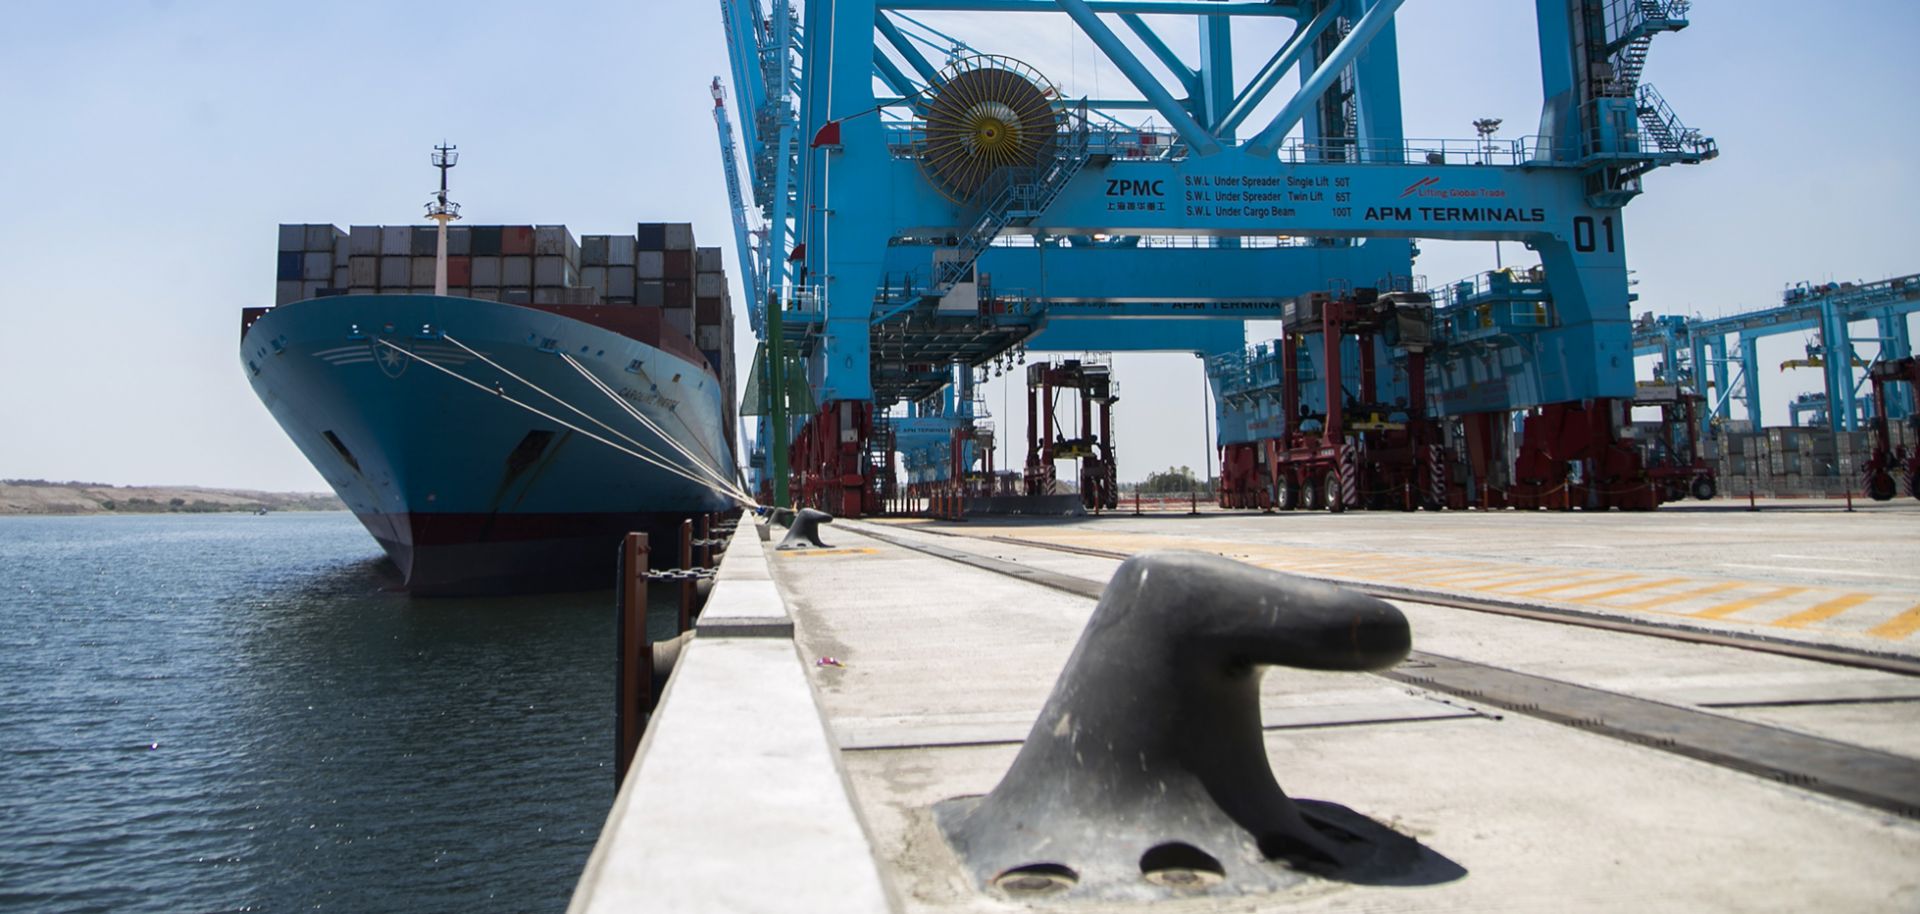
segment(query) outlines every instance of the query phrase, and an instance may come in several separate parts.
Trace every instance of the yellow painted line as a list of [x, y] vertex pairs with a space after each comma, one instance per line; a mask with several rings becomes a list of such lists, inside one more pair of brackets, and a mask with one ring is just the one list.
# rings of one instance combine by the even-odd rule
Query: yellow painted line
[[1834, 617], [1853, 607], [1872, 599], [1874, 595], [1865, 593], [1851, 593], [1829, 600], [1803, 611], [1772, 622], [1773, 627], [1799, 628]]
[[1533, 575], [1537, 573], [1537, 569], [1506, 568], [1501, 570], [1482, 570], [1460, 574], [1449, 574], [1427, 579], [1428, 583], [1444, 583], [1450, 586], [1465, 586], [1470, 582], [1478, 581], [1485, 582]]
[[1744, 582], [1724, 582], [1674, 594], [1661, 596], [1617, 608], [1629, 610], [1638, 610], [1649, 609], [1691, 598], [1722, 592], [1744, 586]]
[[1535, 584], [1547, 581], [1564, 580], [1565, 572], [1557, 572], [1548, 574], [1537, 574], [1510, 580], [1498, 581], [1491, 583], [1465, 585], [1468, 589], [1478, 591], [1494, 591], [1509, 586]]
[[1593, 602], [1624, 594], [1638, 592], [1674, 584], [1686, 583], [1693, 579], [1677, 578], [1649, 581], [1617, 588], [1594, 594], [1573, 598], [1577, 602]]
[[1629, 574], [1618, 574], [1614, 575], [1603, 575], [1597, 578], [1590, 576], [1583, 579], [1532, 590], [1516, 592], [1514, 596], [1535, 596], [1583, 587], [1616, 582], [1635, 578], [1639, 575]]
[[1867, 635], [1892, 640], [1904, 639], [1920, 629], [1920, 604], [1916, 604], [1890, 620], [1868, 631]]
[[1762, 595], [1731, 601], [1689, 614], [1699, 618], [1720, 619], [1758, 605], [1807, 591], [1807, 587], [1782, 587]]

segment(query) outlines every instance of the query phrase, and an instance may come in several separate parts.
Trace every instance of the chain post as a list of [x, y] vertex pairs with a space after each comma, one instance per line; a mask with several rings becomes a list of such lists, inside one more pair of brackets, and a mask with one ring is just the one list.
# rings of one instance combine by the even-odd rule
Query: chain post
[[623, 781], [637, 750], [651, 701], [652, 653], [646, 622], [648, 567], [650, 549], [648, 533], [627, 533], [620, 547], [620, 566], [616, 614], [617, 666], [615, 786]]
[[[679, 605], [678, 632], [683, 633], [691, 629], [692, 625], [696, 583], [693, 578], [682, 579], [680, 586]], [[693, 557], [693, 544], [694, 528], [692, 518], [683, 519], [680, 531], [679, 569], [690, 570], [694, 568]]]

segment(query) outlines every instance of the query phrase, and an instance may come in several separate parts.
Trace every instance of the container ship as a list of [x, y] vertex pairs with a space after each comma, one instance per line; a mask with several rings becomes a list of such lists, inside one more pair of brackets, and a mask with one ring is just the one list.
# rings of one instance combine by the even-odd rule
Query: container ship
[[574, 235], [561, 225], [446, 226], [379, 226], [281, 225], [275, 307], [244, 310], [241, 359], [251, 386], [287, 434], [385, 550], [415, 595], [454, 595], [575, 590], [612, 586], [618, 539], [628, 531], [648, 531], [656, 543], [677, 543], [682, 520], [743, 503], [735, 462], [731, 307], [719, 249], [698, 247], [689, 224], [642, 223], [632, 235]]

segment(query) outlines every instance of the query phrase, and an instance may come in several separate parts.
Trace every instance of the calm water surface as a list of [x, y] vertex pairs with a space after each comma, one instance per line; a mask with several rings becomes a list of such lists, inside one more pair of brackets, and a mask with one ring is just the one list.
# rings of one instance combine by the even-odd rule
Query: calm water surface
[[344, 514], [0, 518], [0, 909], [11, 911], [562, 911], [611, 801], [611, 594], [480, 600], [414, 600], [390, 590], [397, 578], [357, 522]]

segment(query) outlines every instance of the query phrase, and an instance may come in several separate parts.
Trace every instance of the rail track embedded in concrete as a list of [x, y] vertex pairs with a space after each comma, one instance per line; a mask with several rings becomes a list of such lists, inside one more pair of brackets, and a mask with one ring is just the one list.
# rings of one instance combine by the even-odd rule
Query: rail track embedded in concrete
[[[1577, 685], [1516, 670], [1415, 650], [1401, 667], [1375, 675], [1736, 770], [1912, 818], [1920, 818], [1920, 761], [1873, 749], [1606, 690]], [[1095, 600], [1105, 590], [1106, 582], [1039, 568], [919, 540], [860, 523], [858, 534], [898, 547]], [[1890, 673], [1912, 675], [1912, 664], [1834, 649], [1832, 658], [1804, 654], [1802, 646], [1729, 636], [1694, 637], [1704, 633], [1540, 610], [1527, 616], [1579, 626], [1605, 620], [1607, 630], [1782, 654], [1804, 659], [1863, 667], [1875, 659], [1888, 661], [1888, 666], [1871, 666]], [[1117, 559], [1128, 558], [1124, 554], [998, 537], [950, 536]], [[1391, 594], [1394, 598], [1450, 606], [1472, 603], [1447, 596]]]

